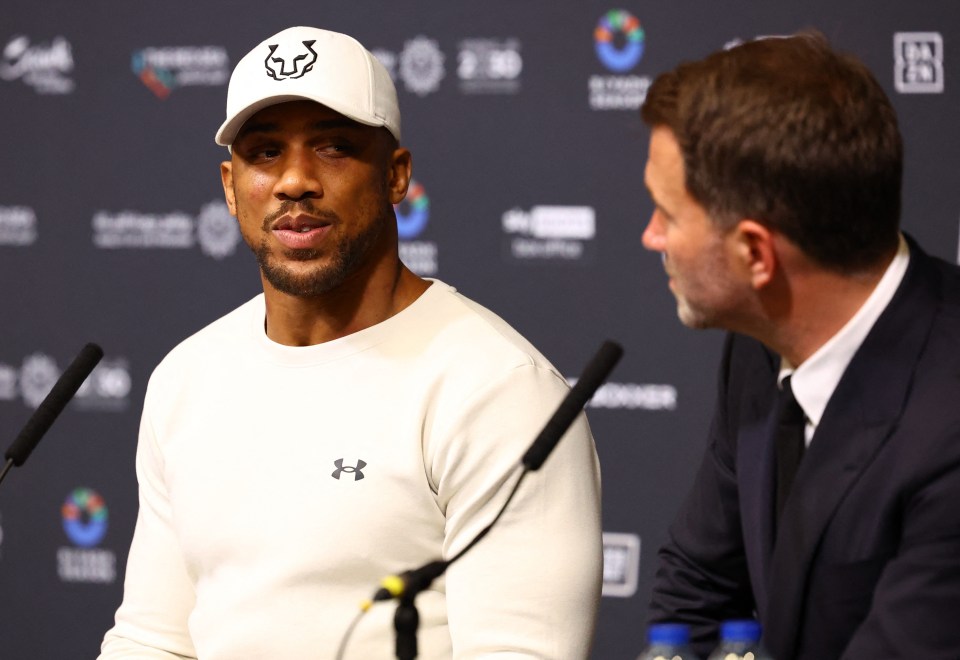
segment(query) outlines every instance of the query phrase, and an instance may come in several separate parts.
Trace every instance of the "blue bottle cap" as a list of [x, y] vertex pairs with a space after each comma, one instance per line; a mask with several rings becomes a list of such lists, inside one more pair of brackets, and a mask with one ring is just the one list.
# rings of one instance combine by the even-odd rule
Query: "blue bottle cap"
[[740, 642], [759, 642], [761, 635], [761, 626], [757, 621], [751, 620], [732, 620], [721, 623], [721, 638], [723, 641]]
[[652, 624], [649, 628], [647, 634], [648, 642], [652, 644], [683, 645], [689, 642], [690, 634], [688, 626], [684, 624], [672, 623], [662, 623], [658, 624]]

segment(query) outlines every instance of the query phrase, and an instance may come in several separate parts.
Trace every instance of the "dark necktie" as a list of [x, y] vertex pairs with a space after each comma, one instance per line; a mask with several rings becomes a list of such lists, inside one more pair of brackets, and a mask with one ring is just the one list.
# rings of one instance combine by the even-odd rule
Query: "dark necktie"
[[775, 441], [776, 471], [776, 514], [779, 518], [788, 495], [805, 448], [805, 414], [793, 395], [789, 376], [784, 379], [778, 398], [778, 420]]

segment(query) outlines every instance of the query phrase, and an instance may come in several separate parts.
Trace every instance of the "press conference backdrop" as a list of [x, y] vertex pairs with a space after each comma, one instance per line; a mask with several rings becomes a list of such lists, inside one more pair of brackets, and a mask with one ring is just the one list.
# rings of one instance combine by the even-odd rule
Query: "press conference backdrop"
[[[641, 182], [648, 136], [636, 112], [654, 75], [680, 62], [750, 39], [816, 26], [838, 46], [863, 58], [886, 88], [899, 114], [906, 147], [903, 226], [934, 254], [956, 261], [960, 218], [960, 6], [955, 0], [809, 0], [803, 3], [727, 0], [619, 1], [351, 2], [159, 3], [6, 0], [0, 20], [0, 274], [4, 311], [0, 328], [0, 445], [5, 448], [85, 341], [100, 342], [107, 355], [25, 466], [14, 470], [0, 488], [0, 658], [92, 658], [121, 598], [123, 573], [137, 509], [134, 455], [141, 404], [150, 370], [175, 343], [259, 292], [257, 270], [222, 199], [217, 164], [228, 155], [212, 138], [223, 118], [228, 74], [247, 49], [282, 28], [303, 23], [347, 32], [375, 51], [397, 81], [406, 143], [414, 155], [414, 183], [397, 213], [404, 260], [418, 273], [445, 281], [507, 318], [571, 378], [606, 337], [622, 342], [627, 356], [588, 407], [603, 470], [605, 581], [594, 658], [631, 658], [640, 650], [656, 552], [699, 460], [711, 410], [721, 333], [682, 329], [658, 257], [642, 250], [641, 233], [652, 207]], [[257, 474], [251, 474], [249, 491], [236, 493], [236, 507], [257, 494]], [[254, 535], [264, 521], [249, 519]]]

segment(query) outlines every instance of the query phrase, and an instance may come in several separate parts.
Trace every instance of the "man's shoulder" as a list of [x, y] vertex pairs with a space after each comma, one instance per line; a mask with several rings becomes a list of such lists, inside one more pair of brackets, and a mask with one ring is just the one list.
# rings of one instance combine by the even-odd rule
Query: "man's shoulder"
[[960, 316], [960, 267], [956, 264], [937, 258], [931, 258], [934, 262], [935, 266], [940, 274], [942, 283], [942, 298], [944, 302], [944, 310], [949, 314], [955, 317]]
[[954, 388], [960, 387], [960, 266], [936, 257], [925, 256], [929, 263], [929, 267], [937, 274], [936, 290], [933, 302], [935, 309], [929, 313], [930, 322], [923, 353], [924, 368], [918, 374], [918, 378], [930, 377]]
[[960, 305], [960, 268], [957, 264], [928, 253], [918, 242], [909, 235], [905, 235], [909, 246], [911, 263], [908, 269], [908, 277], [905, 277], [903, 287], [909, 293], [909, 288], [922, 288], [933, 294], [939, 304], [949, 311], [952, 306], [954, 312]]
[[939, 362], [948, 361], [952, 364], [960, 363], [960, 266], [944, 259], [928, 254], [914, 241], [910, 239], [911, 261], [907, 275], [891, 306], [887, 321], [892, 319], [894, 323], [915, 325], [922, 322], [925, 328], [926, 344], [924, 354], [937, 353]]
[[467, 363], [478, 366], [487, 365], [498, 368], [528, 365], [555, 371], [554, 367], [534, 345], [500, 316], [485, 306], [458, 292], [450, 286], [437, 282], [433, 286], [441, 285], [434, 293], [431, 302], [437, 313], [430, 315], [436, 323], [431, 341], [431, 349], [455, 353]]
[[251, 315], [263, 307], [263, 296], [260, 294], [231, 311], [215, 320], [181, 341], [170, 350], [157, 366], [156, 371], [175, 370], [179, 371], [190, 365], [207, 365], [216, 355], [235, 350], [237, 344], [247, 341], [253, 335], [249, 332], [251, 321]]

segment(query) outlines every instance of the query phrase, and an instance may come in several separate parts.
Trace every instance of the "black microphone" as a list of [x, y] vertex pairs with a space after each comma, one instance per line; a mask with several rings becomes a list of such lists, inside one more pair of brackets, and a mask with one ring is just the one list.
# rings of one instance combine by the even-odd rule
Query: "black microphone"
[[23, 428], [18, 436], [4, 454], [7, 461], [0, 476], [0, 482], [12, 465], [19, 467], [25, 462], [40, 440], [102, 358], [104, 353], [100, 346], [89, 342], [66, 369]]
[[581, 411], [613, 369], [623, 355], [623, 350], [621, 346], [611, 341], [605, 341], [594, 357], [586, 367], [577, 382], [568, 393], [554, 414], [544, 427], [522, 458], [521, 462], [530, 471], [538, 470]]
[[509, 504], [526, 474], [539, 469], [586, 404], [610, 373], [624, 353], [622, 347], [615, 342], [605, 341], [534, 441], [521, 459], [523, 470], [510, 495], [492, 522], [477, 534], [465, 548], [448, 560], [435, 560], [415, 569], [396, 575], [390, 575], [383, 579], [380, 588], [369, 601], [364, 601], [363, 608], [368, 608], [373, 602], [401, 598], [411, 598], [425, 589], [453, 563], [469, 550], [489, 532]]

